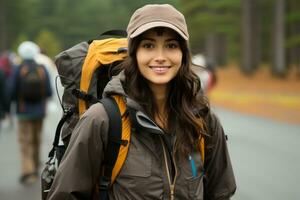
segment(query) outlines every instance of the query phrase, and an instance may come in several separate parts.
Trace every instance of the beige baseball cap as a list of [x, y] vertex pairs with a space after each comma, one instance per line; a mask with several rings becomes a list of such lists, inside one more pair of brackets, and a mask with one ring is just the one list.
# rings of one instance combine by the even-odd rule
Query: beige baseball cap
[[136, 10], [132, 16], [127, 27], [127, 32], [129, 39], [133, 38], [139, 35], [152, 28], [157, 27], [166, 27], [171, 29], [177, 32], [183, 39], [188, 40], [189, 36], [185, 19], [182, 13], [181, 13], [172, 6], [168, 4], [148, 4]]

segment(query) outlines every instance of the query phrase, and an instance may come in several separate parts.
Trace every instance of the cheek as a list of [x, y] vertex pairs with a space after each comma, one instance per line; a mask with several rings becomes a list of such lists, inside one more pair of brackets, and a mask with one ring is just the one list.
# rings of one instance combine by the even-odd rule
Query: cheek
[[183, 55], [181, 51], [177, 51], [179, 52], [173, 54], [172, 57], [173, 63], [179, 66], [179, 68], [182, 64]]
[[148, 62], [147, 59], [147, 54], [146, 54], [141, 51], [137, 51], [136, 56], [137, 64], [139, 68], [140, 68]]

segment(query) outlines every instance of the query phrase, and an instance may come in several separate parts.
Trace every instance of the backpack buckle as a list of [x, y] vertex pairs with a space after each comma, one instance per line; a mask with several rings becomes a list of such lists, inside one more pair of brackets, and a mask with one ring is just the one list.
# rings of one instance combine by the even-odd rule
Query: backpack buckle
[[106, 190], [107, 191], [110, 185], [110, 178], [103, 176], [101, 176], [99, 184], [99, 190], [103, 190], [101, 191]]

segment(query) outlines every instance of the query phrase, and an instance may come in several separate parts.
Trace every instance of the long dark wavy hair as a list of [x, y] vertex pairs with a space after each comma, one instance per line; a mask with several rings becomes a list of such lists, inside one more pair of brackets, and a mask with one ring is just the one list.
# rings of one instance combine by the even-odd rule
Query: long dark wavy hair
[[[173, 134], [176, 134], [177, 140], [175, 141], [180, 141], [175, 144], [175, 150], [180, 152], [185, 155], [193, 150], [198, 144], [198, 140], [206, 134], [204, 121], [201, 116], [197, 116], [194, 112], [200, 106], [208, 106], [208, 102], [204, 96], [200, 95], [201, 84], [199, 78], [195, 75], [191, 69], [191, 56], [189, 47], [187, 42], [178, 35], [179, 44], [183, 54], [182, 61], [182, 65], [173, 80], [171, 80], [167, 96], [166, 107], [167, 105], [166, 111], [168, 112], [166, 122], [166, 132]], [[142, 76], [138, 68], [136, 54], [138, 46], [143, 38], [143, 34], [129, 41], [128, 58], [122, 63], [125, 73], [125, 77], [124, 88], [127, 94], [141, 105], [147, 114], [153, 119], [158, 113], [158, 108], [155, 102], [153, 93], [148, 85], [148, 81]]]

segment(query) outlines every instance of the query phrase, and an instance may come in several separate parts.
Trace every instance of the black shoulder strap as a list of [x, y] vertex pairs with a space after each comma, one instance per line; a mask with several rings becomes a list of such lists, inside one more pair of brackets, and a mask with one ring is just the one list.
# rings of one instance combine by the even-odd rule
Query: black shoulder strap
[[99, 186], [100, 192], [99, 190], [100, 199], [103, 200], [108, 200], [108, 190], [110, 185], [111, 179], [112, 171], [117, 159], [122, 141], [122, 120], [120, 111], [118, 106], [116, 102], [113, 98], [104, 98], [99, 101], [103, 104], [103, 105], [107, 113], [109, 118], [109, 122], [108, 141], [107, 146], [104, 157], [103, 168], [103, 174], [100, 178]]
[[127, 37], [127, 32], [125, 30], [121, 30], [117, 29], [115, 30], [110, 30], [102, 33], [100, 36], [114, 36]]
[[56, 148], [59, 147], [59, 142], [60, 138], [61, 130], [64, 124], [75, 112], [75, 108], [72, 108], [70, 109], [66, 111], [65, 111], [63, 116], [60, 120], [58, 124], [56, 129], [55, 134], [54, 140], [52, 145], [54, 146], [52, 148], [48, 155], [49, 158], [53, 157], [55, 152]]
[[127, 32], [125, 30], [117, 29], [115, 30], [109, 30], [100, 34], [100, 35], [95, 38], [93, 38], [89, 40], [88, 39], [88, 44], [90, 44], [94, 41], [92, 40], [103, 39], [109, 37], [125, 37], [126, 39], [127, 35]]

